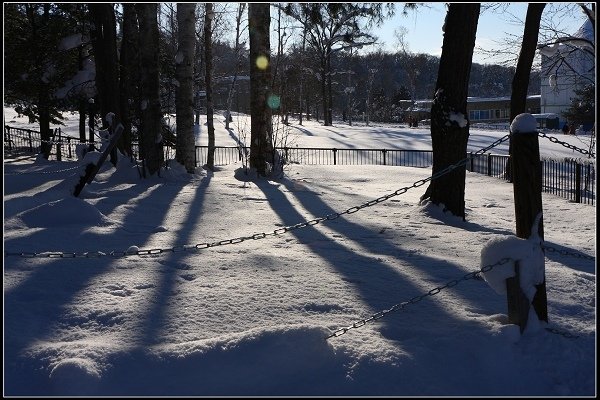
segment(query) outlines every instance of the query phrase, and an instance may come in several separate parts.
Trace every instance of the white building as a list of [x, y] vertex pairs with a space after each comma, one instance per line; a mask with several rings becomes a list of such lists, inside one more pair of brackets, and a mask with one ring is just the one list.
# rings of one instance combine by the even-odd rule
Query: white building
[[576, 97], [575, 90], [595, 82], [595, 45], [594, 30], [590, 20], [586, 20], [579, 30], [571, 37], [560, 39], [557, 43], [540, 48], [541, 58], [541, 98], [540, 103], [541, 113], [553, 113], [559, 116], [561, 128], [567, 122], [561, 113], [571, 106], [571, 100]]

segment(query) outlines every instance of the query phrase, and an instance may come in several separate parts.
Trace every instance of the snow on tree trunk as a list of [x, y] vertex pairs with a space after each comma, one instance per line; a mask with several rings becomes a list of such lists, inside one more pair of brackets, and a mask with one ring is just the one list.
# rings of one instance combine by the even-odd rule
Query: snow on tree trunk
[[[446, 18], [443, 44], [435, 94], [431, 111], [431, 129], [433, 156], [432, 174], [435, 174], [451, 165], [455, 164], [465, 158], [469, 132], [467, 108], [468, 85], [480, 7], [479, 3], [451, 3]], [[465, 167], [460, 167], [432, 181], [422, 199], [430, 199], [434, 204], [442, 205], [455, 216], [465, 218]]]

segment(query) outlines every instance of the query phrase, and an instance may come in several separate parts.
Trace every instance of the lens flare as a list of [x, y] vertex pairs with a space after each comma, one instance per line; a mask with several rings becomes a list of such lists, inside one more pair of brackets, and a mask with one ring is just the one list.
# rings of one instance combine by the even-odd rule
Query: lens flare
[[280, 107], [280, 105], [281, 101], [280, 96], [272, 94], [270, 96], [269, 94], [267, 101], [267, 105], [272, 109], [276, 109]]
[[256, 65], [259, 69], [263, 70], [267, 68], [268, 64], [268, 60], [266, 56], [261, 56], [263, 55], [259, 56], [258, 56], [256, 60]]

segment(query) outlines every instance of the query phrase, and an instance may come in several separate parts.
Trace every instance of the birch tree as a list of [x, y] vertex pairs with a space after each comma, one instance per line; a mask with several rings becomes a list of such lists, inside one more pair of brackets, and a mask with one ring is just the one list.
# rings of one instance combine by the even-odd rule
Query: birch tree
[[177, 128], [176, 147], [176, 160], [185, 167], [189, 173], [193, 173], [195, 168], [195, 140], [193, 128], [194, 121], [193, 98], [194, 100], [193, 87], [193, 64], [195, 56], [195, 3], [177, 3], [178, 42], [178, 49], [175, 60], [176, 66], [176, 79], [178, 83], [176, 91], [176, 124]]

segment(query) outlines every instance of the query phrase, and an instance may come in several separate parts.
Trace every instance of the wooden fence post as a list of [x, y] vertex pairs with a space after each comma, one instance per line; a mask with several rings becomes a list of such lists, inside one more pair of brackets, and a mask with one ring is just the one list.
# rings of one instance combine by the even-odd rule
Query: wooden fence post
[[[515, 205], [516, 235], [521, 238], [526, 239], [532, 235], [531, 230], [537, 215], [542, 212], [542, 176], [538, 138], [538, 134], [535, 128], [526, 132], [515, 130], [511, 124], [511, 168], [513, 183]], [[545, 268], [544, 266], [543, 280], [541, 284], [536, 285], [536, 292], [531, 303], [540, 321], [548, 321], [545, 275]], [[531, 122], [526, 126], [536, 126], [535, 118], [530, 114], [521, 114], [514, 119], [523, 118], [519, 121]], [[543, 217], [538, 224], [538, 235], [543, 241]]]

